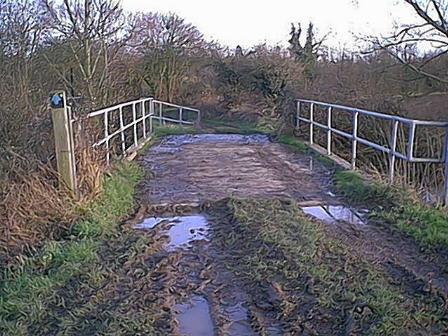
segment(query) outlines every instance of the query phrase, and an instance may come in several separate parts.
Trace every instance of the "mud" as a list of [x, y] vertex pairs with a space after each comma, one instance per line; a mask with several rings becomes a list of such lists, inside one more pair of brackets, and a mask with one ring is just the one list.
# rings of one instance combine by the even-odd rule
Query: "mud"
[[176, 335], [227, 335], [231, 336], [250, 335], [258, 335], [252, 328], [250, 319], [248, 298], [237, 277], [226, 269], [225, 260], [220, 257], [218, 252], [209, 244], [211, 232], [214, 226], [204, 213], [191, 215], [152, 217], [145, 218], [139, 223], [133, 225], [134, 229], [140, 230], [153, 234], [156, 240], [161, 242], [163, 250], [162, 255], [176, 255], [176, 264], [172, 265], [176, 268], [176, 279], [170, 289], [172, 306], [171, 310], [174, 316]]
[[413, 280], [410, 286], [415, 287], [415, 283], [420, 282], [424, 283], [425, 291], [440, 294], [448, 301], [448, 261], [446, 255], [425, 251], [411, 238], [382, 227], [382, 223], [375, 223], [371, 222], [365, 226], [355, 226], [345, 222], [339, 222], [337, 226], [328, 227], [328, 233], [348, 245], [354, 248], [367, 260], [376, 264], [380, 264], [393, 275], [396, 274], [394, 270], [400, 269], [407, 274], [405, 278]]
[[293, 153], [285, 146], [270, 141], [267, 135], [205, 134], [203, 135], [185, 135], [169, 136], [163, 139], [159, 145], [152, 148], [141, 158], [141, 162], [152, 172], [153, 178], [144, 187], [144, 194], [147, 200], [156, 210], [159, 204], [163, 208], [171, 204], [199, 206], [205, 203], [219, 200], [228, 196], [274, 198], [292, 198], [302, 205], [304, 212], [330, 224], [329, 233], [335, 235], [350, 245], [355, 244], [372, 261], [382, 263], [392, 262], [407, 269], [443, 295], [448, 295], [448, 274], [446, 270], [447, 258], [431, 254], [421, 253], [419, 246], [413, 241], [401, 235], [396, 235], [374, 223], [369, 223], [368, 214], [365, 209], [356, 209], [348, 206], [332, 192], [331, 183], [332, 170], [311, 156], [304, 154]]
[[[266, 135], [207, 135], [168, 136], [139, 159], [141, 164], [151, 172], [152, 178], [144, 184], [142, 202], [151, 205], [153, 214], [155, 210], [161, 212], [168, 208], [201, 206], [206, 209], [208, 204], [229, 196], [265, 198], [292, 198], [299, 203], [306, 214], [328, 224], [327, 233], [358, 251], [362, 257], [381, 267], [390, 274], [391, 278], [404, 283], [410, 294], [414, 292], [434, 292], [448, 297], [448, 276], [445, 258], [423, 253], [415, 242], [403, 236], [392, 233], [377, 223], [369, 222], [367, 210], [349, 207], [331, 191], [331, 176], [333, 171], [310, 156], [291, 152], [283, 145], [271, 142]], [[187, 216], [161, 216], [148, 218], [134, 226], [139, 229], [156, 230], [166, 253], [178, 255], [175, 285], [171, 288], [174, 304], [171, 308], [175, 311], [179, 334], [194, 335], [199, 334], [246, 335], [259, 334], [260, 327], [266, 335], [283, 335], [281, 326], [277, 325], [275, 316], [269, 313], [271, 305], [270, 301], [254, 303], [237, 276], [225, 268], [230, 256], [223, 256], [224, 250], [218, 251], [213, 247], [214, 225], [200, 213]], [[203, 329], [198, 331], [195, 324], [191, 322], [191, 315], [202, 321]]]
[[264, 135], [245, 136], [232, 134], [226, 135], [204, 134], [206, 135], [187, 135], [171, 136], [164, 138], [160, 144], [150, 149], [141, 159], [142, 164], [152, 172], [153, 178], [145, 187], [145, 192], [148, 202], [155, 207], [162, 204], [200, 204], [205, 201], [216, 201], [231, 195], [239, 197], [258, 197], [293, 198], [299, 201], [327, 202], [332, 205], [333, 199], [328, 193], [331, 172], [319, 162], [314, 160], [310, 165], [310, 157], [297, 155], [288, 151], [280, 144], [269, 141], [268, 137]]

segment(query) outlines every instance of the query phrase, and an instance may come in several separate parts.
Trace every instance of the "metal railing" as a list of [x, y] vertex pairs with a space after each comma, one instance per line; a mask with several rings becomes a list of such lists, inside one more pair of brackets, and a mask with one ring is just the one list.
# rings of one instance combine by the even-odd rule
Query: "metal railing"
[[[397, 158], [413, 163], [439, 163], [444, 164], [444, 179], [443, 200], [445, 204], [448, 204], [448, 122], [427, 121], [417, 120], [365, 110], [357, 108], [303, 99], [296, 99], [297, 105], [295, 120], [296, 120], [295, 128], [298, 130], [302, 121], [309, 125], [309, 142], [311, 146], [322, 148], [318, 145], [314, 144], [314, 126], [326, 131], [326, 155], [332, 155], [332, 141], [333, 133], [351, 140], [351, 160], [350, 164], [352, 169], [356, 168], [358, 144], [362, 144], [387, 154], [388, 156], [388, 177], [389, 183], [393, 183], [395, 172], [395, 162]], [[430, 126], [444, 129], [444, 145], [440, 157], [417, 157], [414, 155], [416, 130], [417, 126]], [[389, 120], [391, 123], [388, 146], [384, 146], [359, 136], [358, 132], [359, 118], [360, 114], [384, 120]], [[335, 109], [351, 113], [351, 117], [352, 129], [350, 133], [334, 127], [332, 120]], [[404, 124], [408, 129], [406, 143], [406, 153], [397, 152], [397, 144], [398, 128], [400, 123]], [[323, 107], [326, 114], [326, 124], [315, 121], [315, 107]], [[302, 113], [304, 106], [309, 106], [309, 119], [305, 118]]]
[[[110, 145], [113, 138], [120, 136], [121, 154], [125, 156], [135, 151], [144, 143], [148, 140], [153, 132], [153, 119], [159, 120], [161, 126], [168, 122], [189, 125], [201, 122], [201, 114], [200, 110], [188, 107], [173, 104], [157, 100], [153, 98], [143, 98], [141, 99], [123, 103], [103, 109], [91, 112], [87, 115], [87, 119], [96, 118], [103, 118], [104, 128], [104, 137], [96, 141], [92, 146], [105, 146], [106, 160], [109, 164], [111, 157]], [[120, 125], [116, 130], [112, 131], [110, 125], [110, 116], [118, 112], [118, 119], [116, 122]], [[188, 120], [184, 117], [187, 112], [193, 112], [196, 116], [194, 121]], [[126, 133], [128, 129], [132, 129], [132, 139], [130, 147], [128, 144]], [[165, 115], [170, 113], [170, 117]], [[142, 132], [137, 131], [141, 128]], [[174, 112], [175, 116], [171, 116]]]

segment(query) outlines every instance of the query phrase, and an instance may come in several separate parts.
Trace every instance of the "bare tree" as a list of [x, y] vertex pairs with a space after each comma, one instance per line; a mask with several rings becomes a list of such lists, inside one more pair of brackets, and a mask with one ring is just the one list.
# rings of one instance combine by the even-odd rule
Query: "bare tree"
[[47, 32], [45, 27], [46, 21], [46, 16], [38, 1], [28, 0], [0, 0], [0, 112], [2, 120], [0, 124], [0, 143], [6, 144], [17, 145], [21, 142], [23, 132], [19, 130], [35, 119], [35, 102], [39, 98], [35, 93], [40, 89], [33, 86], [33, 79], [35, 75], [36, 63], [34, 57], [38, 49], [42, 44]]
[[448, 2], [445, 0], [402, 0], [411, 6], [419, 18], [419, 22], [401, 26], [397, 30], [393, 35], [382, 39], [374, 38], [374, 46], [376, 50], [381, 49], [385, 50], [400, 63], [414, 72], [418, 76], [415, 78], [425, 78], [443, 85], [448, 84], [448, 73], [446, 70], [446, 56], [448, 53]]
[[199, 55], [209, 51], [209, 48], [213, 49], [214, 44], [206, 42], [202, 34], [195, 26], [174, 14], [167, 14], [150, 13], [146, 14], [141, 14], [137, 19], [137, 28], [131, 41], [132, 45], [143, 60], [138, 71], [143, 81], [149, 88], [152, 94], [162, 99], [172, 101], [179, 92], [182, 81], [188, 71], [191, 64], [191, 57]]
[[[108, 104], [109, 93], [108, 85], [111, 80], [111, 67], [115, 57], [124, 47], [129, 38], [133, 27], [127, 25], [127, 19], [118, 1], [104, 0], [63, 0], [59, 2], [48, 0], [41, 0], [49, 14], [52, 31], [53, 43], [68, 47], [74, 59], [75, 70], [80, 73], [81, 81], [78, 90], [85, 88], [86, 101], [93, 106]], [[47, 59], [54, 70], [58, 73], [60, 78], [67, 87], [73, 87], [73, 68], [68, 74], [65, 65], [60, 66], [55, 58], [48, 54]]]
[[136, 50], [145, 55], [151, 49], [175, 49], [181, 52], [190, 54], [199, 50], [203, 50], [213, 44], [205, 42], [203, 35], [196, 27], [175, 14], [145, 13], [147, 14], [141, 14], [136, 18], [137, 26], [135, 33], [133, 36], [132, 43]]

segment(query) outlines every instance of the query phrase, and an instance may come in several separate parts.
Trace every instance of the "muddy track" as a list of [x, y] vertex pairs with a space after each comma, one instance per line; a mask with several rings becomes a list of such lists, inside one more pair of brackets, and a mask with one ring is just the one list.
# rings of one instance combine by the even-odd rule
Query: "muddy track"
[[153, 172], [153, 180], [146, 185], [146, 195], [150, 204], [176, 204], [189, 203], [198, 204], [205, 201], [216, 201], [228, 196], [245, 197], [293, 198], [299, 201], [314, 202], [332, 202], [331, 198], [326, 194], [327, 185], [329, 180], [329, 171], [307, 156], [298, 156], [288, 151], [280, 144], [269, 141], [268, 137], [264, 135], [245, 136], [241, 135], [211, 135], [193, 135], [169, 136], [163, 139], [161, 144], [150, 149], [141, 159], [142, 164]]
[[364, 210], [349, 207], [332, 192], [331, 177], [333, 170], [305, 153], [296, 153], [262, 135], [182, 135], [165, 137], [160, 144], [148, 149], [138, 160], [149, 176], [140, 186], [137, 211], [100, 247], [99, 259], [79, 270], [79, 274], [48, 297], [45, 306], [28, 330], [30, 335], [186, 335], [197, 336], [358, 335], [447, 335], [448, 321], [446, 258], [422, 253], [415, 242], [378, 223], [367, 222]]
[[[140, 215], [154, 221], [148, 229], [170, 235], [168, 241], [173, 240], [169, 227], [174, 227], [184, 219], [171, 217], [182, 211], [192, 212], [205, 211], [210, 204], [228, 197], [282, 199], [295, 199], [305, 212], [327, 223], [325, 230], [329, 236], [351, 248], [358, 257], [380, 266], [392, 282], [404, 287], [408, 294], [441, 296], [446, 305], [448, 289], [447, 259], [442, 256], [437, 257], [420, 252], [417, 244], [410, 239], [365, 221], [363, 209], [354, 209], [346, 206], [343, 201], [331, 193], [331, 176], [334, 171], [308, 155], [291, 152], [283, 145], [272, 142], [264, 135], [182, 135], [165, 137], [160, 144], [151, 148], [139, 159], [142, 166], [150, 173], [151, 177], [142, 187], [140, 201], [143, 209]], [[232, 252], [216, 248], [213, 239], [218, 240], [220, 223], [210, 221], [202, 238], [185, 248], [170, 250], [169, 245], [164, 246], [167, 253], [182, 253], [174, 269], [176, 276], [172, 312], [177, 314], [173, 319], [175, 333], [185, 335], [258, 335], [296, 334], [290, 329], [286, 332], [273, 306], [275, 301], [281, 300], [271, 287], [260, 303], [238, 275], [227, 270]], [[347, 319], [336, 334], [344, 334], [343, 325], [349, 326], [354, 322]], [[320, 327], [308, 324], [306, 334], [313, 334], [313, 330]], [[187, 238], [198, 228], [193, 225], [188, 232], [183, 233]], [[191, 319], [201, 321], [202, 329], [197, 329]], [[323, 334], [331, 333], [330, 325]], [[286, 299], [282, 305], [292, 305]], [[162, 216], [157, 219], [150, 216]], [[303, 297], [309, 295], [302, 292]], [[296, 292], [293, 297], [300, 296]]]

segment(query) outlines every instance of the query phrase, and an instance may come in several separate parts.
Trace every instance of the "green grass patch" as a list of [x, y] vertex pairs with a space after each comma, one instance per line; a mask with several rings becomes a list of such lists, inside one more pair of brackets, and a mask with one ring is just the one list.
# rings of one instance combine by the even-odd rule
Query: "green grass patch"
[[404, 195], [404, 191], [380, 182], [373, 181], [369, 182], [357, 172], [351, 171], [339, 171], [334, 174], [333, 178], [336, 189], [347, 199], [353, 204], [371, 204], [380, 207], [393, 207], [403, 202], [405, 197]]
[[235, 133], [240, 134], [244, 134], [246, 135], [256, 133], [264, 133], [262, 129], [258, 127], [256, 122], [238, 119], [205, 119], [201, 121], [201, 126], [206, 130], [212, 133], [229, 134]]
[[153, 136], [156, 138], [159, 138], [170, 135], [192, 134], [197, 134], [204, 133], [204, 131], [199, 128], [191, 126], [185, 126], [172, 124], [170, 125], [168, 124], [164, 126], [156, 125], [155, 125], [153, 130], [154, 130]]
[[306, 217], [293, 201], [250, 199], [231, 199], [214, 210], [222, 223], [214, 234], [222, 238], [215, 240], [216, 247], [223, 253], [230, 251], [233, 262], [228, 264], [231, 270], [242, 277], [254, 305], [260, 307], [267, 307], [274, 312], [278, 322], [286, 327], [285, 334], [342, 335], [440, 335], [447, 327], [447, 313], [443, 307], [443, 300], [421, 290], [408, 291], [408, 284], [391, 279], [386, 270], [378, 265], [374, 265], [366, 261], [354, 250], [327, 235], [323, 224]]
[[350, 171], [339, 171], [334, 176], [334, 181], [337, 191], [343, 195], [347, 200], [353, 204], [358, 204], [370, 207], [376, 211], [372, 212], [371, 217], [379, 221], [386, 222], [399, 231], [410, 235], [420, 243], [427, 247], [448, 246], [448, 213], [446, 210], [420, 202], [416, 197], [411, 197], [412, 193], [399, 187], [387, 185], [383, 183], [374, 181], [368, 181], [358, 173]]
[[304, 142], [300, 140], [296, 137], [287, 135], [280, 135], [276, 137], [276, 141], [280, 142], [281, 143], [289, 145], [293, 147], [297, 150], [303, 152], [308, 150], [309, 148]]
[[299, 153], [310, 155], [314, 157], [314, 158], [322, 163], [327, 166], [336, 166], [335, 162], [330, 158], [317, 152], [311, 148], [304, 142], [294, 136], [288, 135], [279, 135], [275, 138], [277, 142], [285, 144], [289, 146], [293, 150]]
[[52, 297], [55, 291], [76, 275], [83, 267], [98, 260], [98, 250], [101, 242], [117, 230], [117, 223], [133, 209], [134, 188], [141, 178], [141, 171], [135, 164], [121, 164], [113, 171], [105, 175], [104, 188], [98, 199], [92, 202], [85, 211], [84, 219], [74, 224], [68, 238], [61, 241], [49, 241], [33, 256], [22, 258], [19, 263], [3, 271], [0, 281], [0, 333], [8, 335], [27, 335], [27, 327], [44, 315], [47, 300]]

